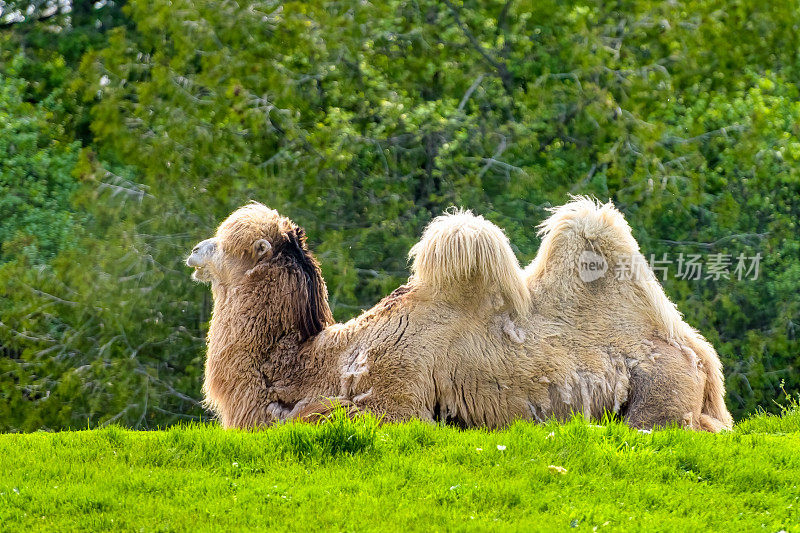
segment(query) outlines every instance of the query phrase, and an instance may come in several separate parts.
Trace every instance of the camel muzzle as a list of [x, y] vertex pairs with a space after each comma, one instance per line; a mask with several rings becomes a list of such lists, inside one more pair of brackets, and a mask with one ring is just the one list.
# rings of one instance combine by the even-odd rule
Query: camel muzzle
[[204, 266], [214, 254], [216, 250], [216, 238], [210, 238], [198, 243], [193, 249], [191, 253], [186, 260], [186, 266], [197, 268]]

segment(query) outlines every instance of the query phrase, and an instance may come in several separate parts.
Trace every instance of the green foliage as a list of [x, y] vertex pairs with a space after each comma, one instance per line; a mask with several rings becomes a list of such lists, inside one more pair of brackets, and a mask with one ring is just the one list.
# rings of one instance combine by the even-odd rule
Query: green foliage
[[[91, 149], [80, 149], [91, 110], [72, 86], [76, 80], [77, 61], [93, 46], [103, 42], [105, 25], [119, 15], [112, 3], [79, 17], [80, 8], [69, 17], [48, 18], [48, 25], [22, 24], [1, 35], [0, 96], [0, 147], [7, 156], [0, 161], [0, 242], [0, 430], [29, 431], [44, 428], [84, 427], [88, 423], [112, 419], [143, 426], [165, 411], [171, 419], [197, 418], [201, 412], [197, 400], [182, 391], [195, 391], [202, 356], [193, 348], [189, 359], [153, 360], [147, 346], [160, 345], [180, 350], [182, 344], [194, 347], [203, 341], [189, 334], [184, 326], [173, 327], [149, 312], [147, 283], [154, 283], [162, 277], [158, 271], [143, 275], [140, 263], [153, 265], [152, 257], [146, 255], [147, 247], [119, 252], [130, 225], [113, 223], [114, 211], [136, 197], [125, 178], [127, 169], [114, 167], [118, 174], [102, 169], [96, 177], [85, 169], [97, 168]], [[170, 315], [185, 317], [180, 301]], [[94, 209], [95, 202], [109, 200], [108, 209]], [[127, 334], [133, 324], [140, 331], [131, 338]], [[102, 250], [112, 249], [104, 258], [113, 264], [104, 264]], [[120, 287], [123, 276], [129, 276], [130, 283]], [[176, 366], [180, 375], [169, 375]]]
[[[379, 426], [370, 416], [351, 419], [337, 415], [333, 422], [316, 425], [289, 423], [254, 432], [226, 431], [215, 425], [190, 424], [161, 431], [135, 432], [116, 427], [88, 431], [0, 436], [0, 522], [10, 529], [221, 530], [247, 529], [290, 530], [560, 530], [707, 531], [792, 531], [800, 526], [800, 498], [796, 489], [800, 468], [796, 442], [800, 434], [800, 414], [794, 409], [779, 416], [761, 414], [730, 431], [715, 436], [672, 429], [641, 433], [615, 421], [593, 426], [578, 418], [566, 424], [517, 423], [503, 431], [466, 430], [420, 423]], [[297, 454], [297, 434], [318, 445], [311, 454]], [[352, 448], [352, 436], [369, 440], [369, 446]]]
[[9, 103], [7, 132], [28, 140], [15, 163], [0, 168], [14, 194], [0, 198], [0, 208], [16, 212], [0, 225], [0, 240], [15, 260], [0, 268], [0, 344], [11, 355], [0, 360], [0, 430], [93, 426], [111, 420], [133, 427], [148, 427], [202, 415], [198, 402], [209, 297], [206, 288], [191, 283], [181, 259], [196, 241], [208, 236], [223, 217], [250, 198], [262, 201], [304, 225], [324, 271], [336, 319], [345, 320], [377, 301], [407, 278], [406, 253], [430, 218], [454, 203], [472, 208], [505, 228], [522, 262], [532, 260], [538, 246], [535, 225], [573, 192], [611, 199], [624, 211], [646, 255], [739, 254], [763, 257], [758, 279], [676, 280], [674, 265], [663, 285], [689, 321], [708, 336], [723, 356], [732, 411], [739, 417], [761, 407], [774, 412], [781, 379], [790, 392], [800, 391], [798, 323], [800, 316], [800, 243], [798, 239], [800, 134], [798, 11], [790, 4], [744, 0], [665, 3], [646, 0], [595, 1], [321, 2], [134, 0], [36, 22], [37, 11], [25, 22], [3, 29], [2, 101]]
[[40, 264], [54, 257], [58, 250], [70, 242], [75, 216], [68, 211], [68, 201], [78, 184], [70, 174], [77, 160], [78, 142], [65, 142], [64, 129], [52, 121], [60, 112], [59, 93], [54, 93], [42, 102], [35, 104], [24, 101], [25, 80], [14, 76], [24, 61], [22, 57], [16, 56], [5, 73], [0, 73], [0, 153], [6, 154], [0, 161], [0, 211], [7, 215], [0, 220], [0, 264], [18, 258], [33, 264]]

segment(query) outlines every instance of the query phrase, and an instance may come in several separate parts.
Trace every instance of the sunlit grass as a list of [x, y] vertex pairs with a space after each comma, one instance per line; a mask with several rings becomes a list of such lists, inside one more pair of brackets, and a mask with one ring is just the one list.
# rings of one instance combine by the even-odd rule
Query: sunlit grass
[[789, 402], [781, 416], [761, 414], [739, 423], [734, 431], [716, 435], [672, 429], [641, 433], [613, 420], [591, 425], [579, 417], [566, 424], [517, 423], [502, 431], [463, 430], [418, 422], [382, 425], [372, 416], [349, 417], [339, 410], [321, 424], [286, 424], [255, 432], [223, 430], [215, 425], [191, 424], [162, 431], [138, 432], [112, 427], [99, 430], [0, 436], [0, 530], [231, 530], [255, 528], [269, 530], [475, 530], [623, 529], [628, 530], [737, 530], [794, 531], [800, 527], [800, 409]]

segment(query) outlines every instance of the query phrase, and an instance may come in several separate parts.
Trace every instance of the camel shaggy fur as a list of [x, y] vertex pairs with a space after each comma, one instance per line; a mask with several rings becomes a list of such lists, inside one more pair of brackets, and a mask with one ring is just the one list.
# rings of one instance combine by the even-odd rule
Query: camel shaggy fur
[[333, 324], [320, 267], [308, 249], [303, 229], [275, 211], [255, 202], [234, 211], [219, 227], [216, 236], [197, 245], [187, 261], [196, 280], [210, 282], [215, 305], [209, 331], [204, 390], [206, 403], [225, 427], [250, 427], [326, 413], [333, 399], [354, 409], [372, 411], [393, 422], [414, 418], [472, 426], [501, 427], [517, 419], [565, 419], [577, 412], [595, 420], [607, 412], [620, 414], [634, 428], [676, 424], [692, 429], [714, 431], [732, 427], [732, 419], [724, 404], [724, 386], [721, 364], [715, 350], [699, 333], [684, 322], [644, 260], [624, 218], [614, 206], [580, 197], [557, 209], [540, 227], [542, 243], [535, 261], [522, 271], [504, 233], [490, 222], [467, 211], [454, 211], [434, 219], [411, 251], [412, 275], [408, 282], [361, 315], [344, 324]]

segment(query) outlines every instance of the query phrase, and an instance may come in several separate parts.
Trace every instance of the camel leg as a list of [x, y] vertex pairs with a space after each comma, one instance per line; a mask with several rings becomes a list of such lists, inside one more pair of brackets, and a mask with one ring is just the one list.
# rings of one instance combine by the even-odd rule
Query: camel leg
[[321, 398], [318, 400], [310, 403], [297, 413], [294, 419], [310, 422], [322, 421], [332, 413], [339, 406], [343, 407], [350, 417], [358, 413], [369, 412], [376, 416], [381, 418], [382, 422], [404, 422], [416, 418], [433, 422], [433, 418], [425, 410], [415, 407], [409, 402], [402, 403], [394, 400], [381, 401], [379, 397], [369, 397], [362, 399], [354, 400]]
[[360, 411], [358, 407], [351, 402], [346, 400], [331, 399], [325, 398], [322, 398], [310, 403], [300, 410], [294, 418], [301, 421], [314, 423], [324, 420], [339, 407], [344, 408], [349, 416], [353, 416]]
[[365, 411], [369, 411], [382, 418], [382, 422], [406, 422], [414, 418], [433, 422], [433, 418], [429, 411], [407, 397], [398, 397], [396, 394], [386, 398], [383, 398], [378, 394], [357, 403], [359, 407]]
[[705, 372], [698, 365], [694, 352], [683, 350], [679, 345], [653, 339], [653, 347], [648, 357], [638, 365], [631, 369], [630, 383], [631, 387], [626, 417], [629, 426], [637, 428], [650, 429], [654, 426], [666, 426], [674, 424], [690, 429], [713, 431], [706, 416], [701, 414], [705, 381]]
[[700, 414], [700, 426], [702, 430], [714, 433], [717, 433], [727, 428], [726, 427], [725, 423], [713, 417], [706, 414]]

